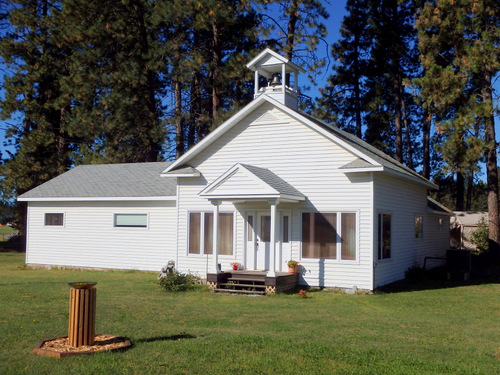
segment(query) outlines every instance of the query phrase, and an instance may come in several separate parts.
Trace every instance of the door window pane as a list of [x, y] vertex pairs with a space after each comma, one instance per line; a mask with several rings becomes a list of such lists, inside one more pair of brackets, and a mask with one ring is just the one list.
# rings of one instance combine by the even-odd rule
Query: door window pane
[[289, 217], [287, 216], [283, 216], [283, 223], [282, 234], [283, 240], [282, 238], [283, 243], [288, 243], [289, 241]]
[[271, 217], [267, 215], [263, 216], [261, 216], [261, 241], [266, 242], [270, 242], [271, 222]]
[[253, 241], [253, 235], [254, 231], [253, 226], [253, 217], [252, 215], [248, 215], [247, 220], [247, 241], [249, 241], [249, 242]]

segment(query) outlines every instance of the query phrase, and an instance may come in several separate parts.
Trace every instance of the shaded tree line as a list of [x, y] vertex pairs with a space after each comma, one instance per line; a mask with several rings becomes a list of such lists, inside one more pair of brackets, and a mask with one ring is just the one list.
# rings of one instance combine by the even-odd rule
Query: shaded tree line
[[[489, 226], [490, 248], [498, 253], [500, 236], [499, 225], [498, 197], [497, 147], [494, 123], [495, 109], [492, 84], [500, 69], [500, 8], [495, 0], [402, 0], [347, 0], [347, 13], [342, 24], [340, 40], [332, 47], [332, 56], [336, 63], [326, 86], [322, 89], [316, 110], [317, 115], [364, 139], [371, 144], [394, 157], [398, 161], [440, 184], [440, 191], [436, 194], [446, 201], [451, 209], [462, 210], [482, 206], [477, 204], [481, 191], [487, 198], [487, 207], [490, 218]], [[476, 179], [482, 164], [486, 165], [486, 186]]]

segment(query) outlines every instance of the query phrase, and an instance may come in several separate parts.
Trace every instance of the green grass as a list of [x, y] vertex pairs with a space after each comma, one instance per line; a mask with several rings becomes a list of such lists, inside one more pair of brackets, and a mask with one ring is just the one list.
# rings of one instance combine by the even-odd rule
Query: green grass
[[[140, 272], [113, 272], [22, 269], [23, 254], [0, 254], [0, 374], [290, 374], [500, 374], [500, 284], [459, 285], [446, 288], [394, 293], [377, 293], [373, 295], [350, 295], [329, 291], [311, 291], [308, 299], [302, 299], [296, 294], [256, 297], [214, 295], [201, 288], [188, 293], [167, 293], [156, 285], [156, 274]], [[34, 355], [31, 350], [39, 340], [67, 335], [69, 285], [70, 281], [97, 281], [97, 333], [130, 336], [134, 346], [128, 351], [58, 359]]]

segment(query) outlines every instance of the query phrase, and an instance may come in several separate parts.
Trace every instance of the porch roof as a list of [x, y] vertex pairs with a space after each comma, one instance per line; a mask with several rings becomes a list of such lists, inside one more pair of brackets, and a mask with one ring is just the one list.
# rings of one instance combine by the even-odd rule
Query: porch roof
[[297, 202], [305, 200], [305, 196], [299, 191], [287, 182], [268, 169], [245, 164], [237, 163], [203, 189], [199, 194], [200, 197], [212, 200], [254, 200], [277, 199], [284, 201]]

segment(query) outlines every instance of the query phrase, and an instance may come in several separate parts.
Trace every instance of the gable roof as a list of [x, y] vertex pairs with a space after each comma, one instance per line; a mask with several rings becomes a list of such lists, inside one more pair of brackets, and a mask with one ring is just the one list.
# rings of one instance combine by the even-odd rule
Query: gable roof
[[152, 162], [146, 163], [108, 164], [84, 165], [78, 166], [19, 196], [18, 201], [55, 201], [136, 200], [166, 200], [175, 199], [176, 191], [176, 180], [161, 178], [159, 173], [171, 164], [170, 162]]
[[227, 199], [231, 200], [244, 199], [270, 199], [277, 198], [285, 200], [297, 201], [301, 201], [305, 200], [305, 196], [288, 183], [268, 169], [245, 164], [237, 163], [207, 186], [199, 193], [200, 197], [211, 199]]
[[199, 143], [170, 165], [166, 170], [162, 172], [162, 176], [168, 176], [168, 172], [187, 164], [190, 159], [201, 152], [250, 113], [265, 103], [269, 103], [307, 126], [311, 128], [350, 152], [361, 159], [351, 166], [348, 165], [344, 166], [344, 172], [363, 172], [368, 170], [375, 171], [381, 171], [391, 173], [425, 186], [431, 189], [436, 189], [437, 186], [419, 174], [403, 165], [391, 157], [362, 140], [351, 134], [306, 114], [294, 110], [280, 103], [274, 99], [266, 95], [260, 95], [237, 113], [213, 131]]

